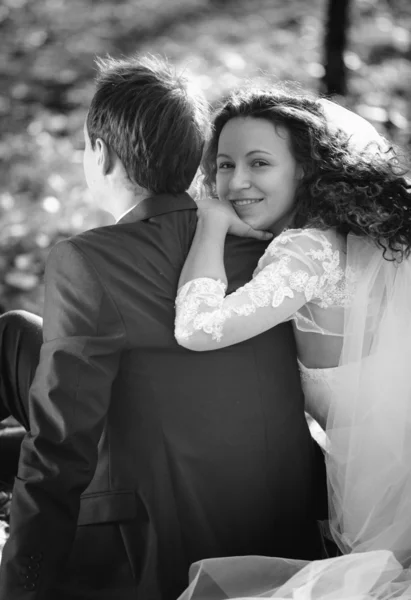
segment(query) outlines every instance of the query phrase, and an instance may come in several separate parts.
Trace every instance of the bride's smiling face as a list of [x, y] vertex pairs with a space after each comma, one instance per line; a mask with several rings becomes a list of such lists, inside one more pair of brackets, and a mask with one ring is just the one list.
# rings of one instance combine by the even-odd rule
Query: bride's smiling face
[[286, 129], [279, 126], [275, 127], [273, 123], [265, 119], [249, 117], [235, 117], [226, 123], [220, 134], [217, 153], [216, 189], [220, 200], [231, 202], [240, 218], [255, 229], [270, 230], [277, 234], [289, 223], [293, 210], [296, 190], [302, 175], [302, 168], [298, 165], [291, 152], [289, 142], [289, 135]]

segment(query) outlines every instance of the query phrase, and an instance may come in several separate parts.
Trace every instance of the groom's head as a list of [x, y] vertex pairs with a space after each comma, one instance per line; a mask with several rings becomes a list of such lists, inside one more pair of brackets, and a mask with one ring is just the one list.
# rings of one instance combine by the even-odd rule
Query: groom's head
[[167, 193], [181, 193], [188, 189], [198, 169], [209, 127], [208, 108], [202, 94], [195, 90], [185, 77], [176, 73], [168, 63], [153, 57], [123, 59], [98, 59], [97, 64], [99, 70], [95, 90], [85, 123], [85, 146], [84, 165], [87, 182], [93, 194], [98, 196], [102, 193], [104, 186], [117, 184], [113, 180], [114, 174], [118, 179], [120, 174], [129, 190], [143, 190], [150, 194]]

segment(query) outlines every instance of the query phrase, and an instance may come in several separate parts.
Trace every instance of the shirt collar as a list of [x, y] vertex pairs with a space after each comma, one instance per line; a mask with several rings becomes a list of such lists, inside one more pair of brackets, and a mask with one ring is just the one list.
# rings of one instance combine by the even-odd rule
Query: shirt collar
[[122, 224], [145, 220], [160, 215], [182, 210], [197, 210], [197, 205], [188, 193], [185, 192], [180, 194], [159, 194], [146, 198], [133, 207], [118, 219], [117, 224]]

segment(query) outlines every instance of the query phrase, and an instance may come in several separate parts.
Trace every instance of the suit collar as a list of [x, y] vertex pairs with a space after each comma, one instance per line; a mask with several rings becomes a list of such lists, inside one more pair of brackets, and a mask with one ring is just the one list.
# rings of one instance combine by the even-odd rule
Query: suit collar
[[182, 210], [197, 210], [197, 205], [188, 193], [180, 194], [160, 194], [146, 198], [128, 211], [117, 221], [117, 224], [122, 224], [145, 220], [160, 215]]

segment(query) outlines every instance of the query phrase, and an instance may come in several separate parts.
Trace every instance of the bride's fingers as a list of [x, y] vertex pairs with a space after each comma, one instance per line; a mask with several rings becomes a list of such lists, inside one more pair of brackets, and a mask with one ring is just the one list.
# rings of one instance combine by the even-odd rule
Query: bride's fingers
[[269, 232], [266, 231], [256, 230], [250, 227], [246, 230], [245, 231], [244, 236], [263, 241], [270, 240], [273, 238], [273, 234]]

